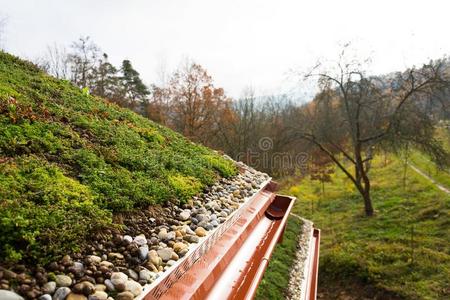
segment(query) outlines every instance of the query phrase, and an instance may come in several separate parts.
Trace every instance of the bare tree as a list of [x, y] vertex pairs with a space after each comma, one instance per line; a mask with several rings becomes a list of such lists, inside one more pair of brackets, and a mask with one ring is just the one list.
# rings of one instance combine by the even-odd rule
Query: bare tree
[[45, 71], [50, 74], [58, 78], [63, 79], [70, 79], [70, 65], [69, 56], [65, 47], [55, 43], [52, 45], [47, 46], [47, 50], [44, 56], [40, 57], [35, 61], [38, 66]]
[[233, 109], [236, 115], [236, 120], [232, 123], [233, 137], [235, 138], [230, 137], [226, 138], [229, 142], [229, 152], [236, 152], [232, 154], [234, 158], [239, 153], [243, 153], [251, 149], [258, 142], [257, 129], [256, 131], [258, 114], [256, 106], [256, 99], [254, 89], [250, 87], [246, 87], [243, 91], [242, 97], [233, 103]]
[[448, 164], [448, 154], [434, 137], [433, 133], [435, 122], [424, 108], [425, 101], [431, 101], [450, 85], [444, 70], [442, 61], [433, 61], [419, 69], [413, 68], [405, 72], [396, 74], [390, 78], [384, 78], [369, 76], [361, 69], [361, 64], [356, 61], [345, 62], [343, 51], [337, 65], [337, 72], [315, 70], [306, 76], [317, 76], [321, 91], [311, 104], [301, 109], [299, 119], [301, 123], [294, 131], [294, 136], [308, 141], [324, 152], [353, 183], [362, 196], [366, 215], [371, 217], [374, 212], [371, 195], [371, 183], [369, 175], [370, 162], [373, 158], [374, 152], [382, 148], [395, 149], [410, 144], [428, 153], [441, 164]]
[[157, 80], [156, 85], [160, 87], [165, 87], [168, 85], [170, 78], [170, 74], [166, 56], [161, 54], [158, 58], [157, 63], [155, 70], [156, 76], [157, 76]]
[[71, 46], [72, 52], [70, 53], [68, 58], [71, 66], [71, 81], [81, 88], [85, 88], [86, 87], [91, 88], [92, 74], [97, 62], [100, 55], [100, 49], [95, 43], [91, 41], [89, 37], [82, 37], [77, 41], [73, 42]]

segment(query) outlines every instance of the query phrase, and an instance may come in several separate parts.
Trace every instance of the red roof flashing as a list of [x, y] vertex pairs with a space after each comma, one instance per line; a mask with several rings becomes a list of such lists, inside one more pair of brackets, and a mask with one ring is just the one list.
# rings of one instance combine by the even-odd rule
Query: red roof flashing
[[262, 190], [250, 199], [213, 233], [205, 239], [201, 245], [191, 253], [161, 281], [146, 294], [145, 299], [252, 299], [261, 280], [275, 246], [281, 240], [289, 214], [295, 201], [294, 197], [277, 195], [273, 192], [276, 186], [273, 182], [269, 182]]

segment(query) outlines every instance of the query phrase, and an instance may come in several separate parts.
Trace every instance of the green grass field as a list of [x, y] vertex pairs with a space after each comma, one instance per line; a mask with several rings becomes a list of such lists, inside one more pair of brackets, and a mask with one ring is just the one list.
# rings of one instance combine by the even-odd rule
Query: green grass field
[[[439, 168], [427, 155], [413, 149], [409, 154], [407, 161], [412, 165], [418, 168], [423, 172], [433, 179], [438, 183], [446, 187], [450, 187], [450, 168]], [[450, 133], [449, 129], [441, 127], [436, 129], [436, 137], [443, 143], [444, 147], [448, 150], [450, 149]], [[406, 160], [403, 156], [403, 162]]]
[[413, 165], [417, 167], [421, 170], [426, 174], [431, 177], [437, 182], [443, 186], [450, 187], [450, 169], [441, 169], [436, 166], [427, 156], [417, 151], [414, 151], [409, 158], [409, 162]]
[[[340, 172], [333, 174], [333, 182], [325, 184], [325, 196], [321, 192], [321, 183], [305, 179], [298, 183], [287, 185], [284, 192], [296, 196], [298, 200], [294, 208], [295, 213], [313, 221], [322, 231], [319, 279], [319, 291], [331, 298], [338, 296], [329, 294], [326, 289], [352, 287], [355, 282], [363, 286], [370, 286], [370, 292], [365, 292], [365, 296], [381, 295], [378, 299], [394, 298], [419, 299], [450, 299], [450, 196], [439, 190], [428, 180], [408, 168], [407, 173], [406, 188], [403, 187], [403, 164], [396, 157], [388, 157], [387, 161], [379, 157], [374, 161], [371, 173], [373, 202], [376, 212], [374, 217], [368, 218], [363, 215], [363, 202], [348, 179]], [[445, 183], [450, 179], [450, 175], [442, 174], [443, 178], [439, 182]], [[363, 291], [352, 291], [357, 294]], [[270, 273], [265, 277], [273, 277]]]

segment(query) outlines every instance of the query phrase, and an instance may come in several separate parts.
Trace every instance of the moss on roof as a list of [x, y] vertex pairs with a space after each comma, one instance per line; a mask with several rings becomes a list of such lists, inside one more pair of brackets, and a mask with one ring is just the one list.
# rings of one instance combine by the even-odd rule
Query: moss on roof
[[72, 85], [69, 81], [56, 79], [42, 72], [33, 64], [0, 51], [0, 260], [15, 261], [22, 259], [32, 259], [45, 260], [70, 249], [75, 250], [87, 233], [111, 223], [111, 215], [115, 212], [137, 209], [171, 200], [183, 202], [220, 178], [233, 176], [237, 171], [233, 163], [207, 148], [193, 143], [169, 129], [159, 125], [131, 111], [89, 94]]

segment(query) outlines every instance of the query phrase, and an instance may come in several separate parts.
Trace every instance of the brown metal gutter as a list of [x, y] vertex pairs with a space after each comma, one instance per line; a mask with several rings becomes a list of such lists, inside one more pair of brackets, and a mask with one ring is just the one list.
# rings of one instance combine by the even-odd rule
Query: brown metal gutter
[[310, 242], [310, 250], [307, 261], [307, 265], [309, 269], [307, 273], [306, 294], [305, 299], [315, 300], [317, 296], [317, 292], [318, 272], [320, 248], [320, 230], [316, 228], [312, 228], [312, 236]]
[[275, 246], [282, 238], [288, 217], [296, 198], [274, 194], [275, 184], [267, 182], [267, 186], [250, 199], [228, 220], [209, 236], [175, 268], [166, 276], [148, 291], [144, 298], [145, 299], [252, 299], [261, 280]]

